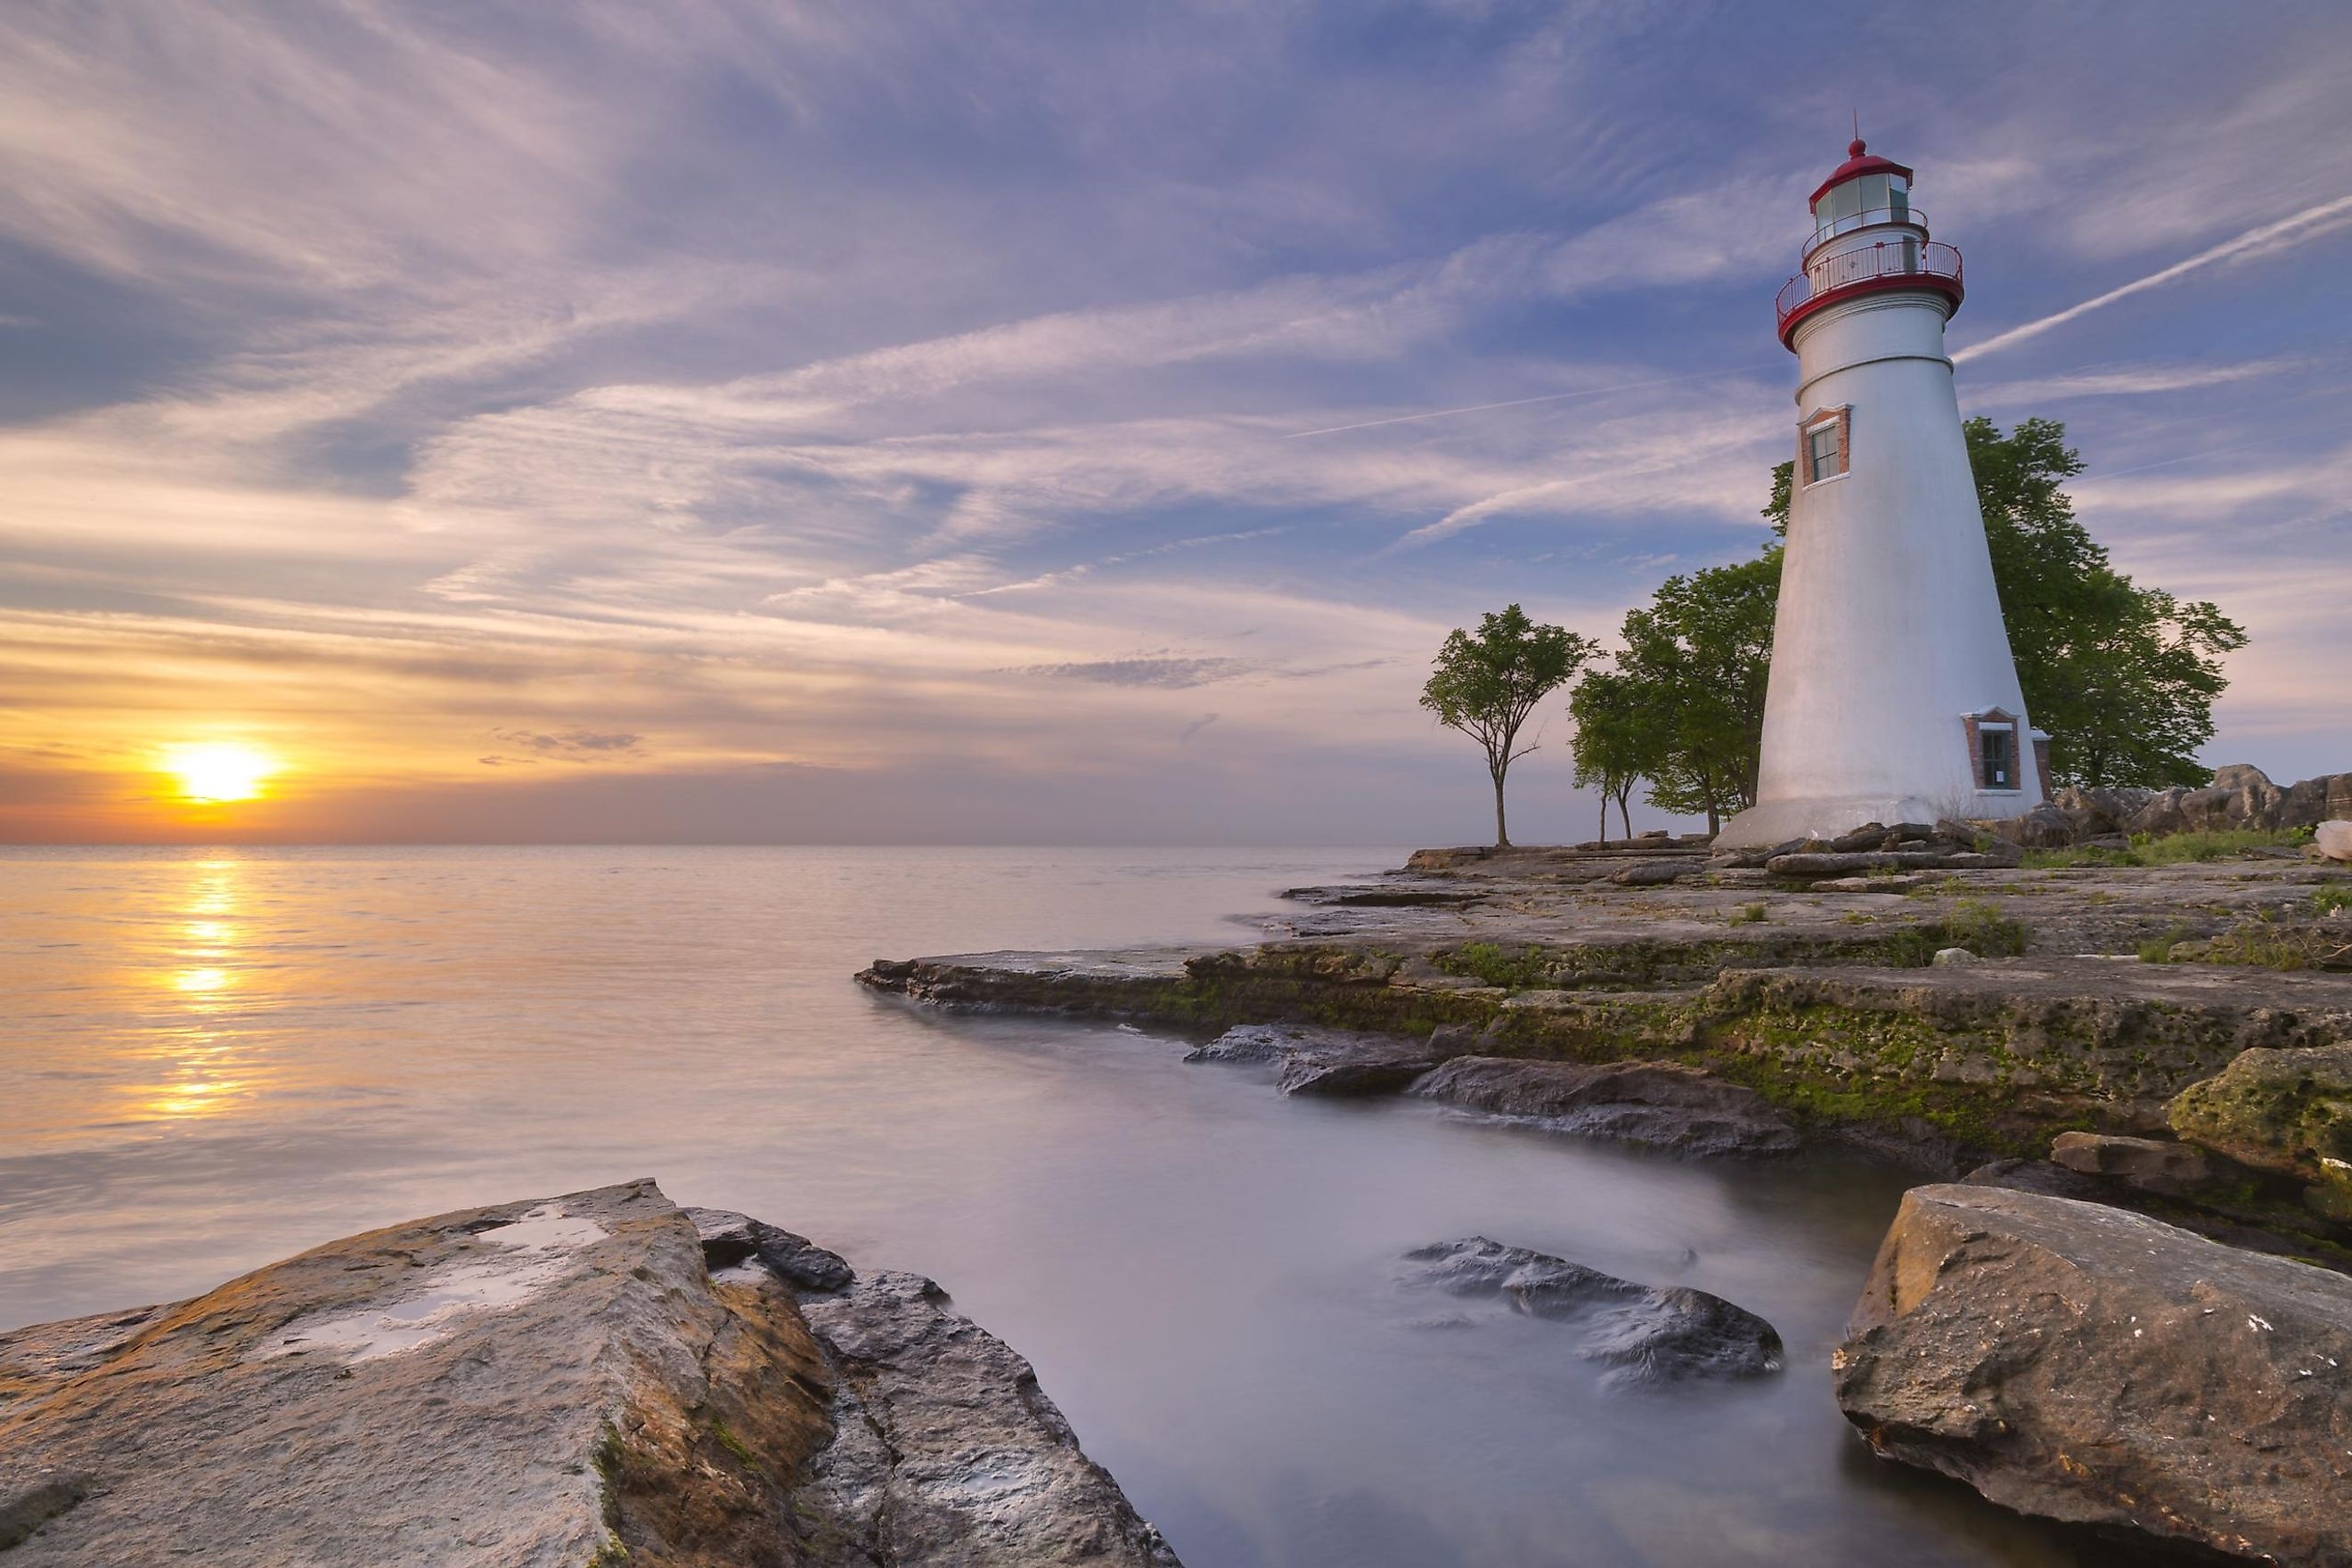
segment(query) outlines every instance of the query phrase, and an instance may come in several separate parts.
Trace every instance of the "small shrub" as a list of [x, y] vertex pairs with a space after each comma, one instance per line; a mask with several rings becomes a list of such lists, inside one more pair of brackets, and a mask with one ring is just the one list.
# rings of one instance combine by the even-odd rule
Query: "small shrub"
[[1767, 904], [1760, 900], [1743, 906], [1734, 911], [1730, 918], [1731, 923], [1763, 923], [1767, 919]]
[[2319, 889], [2312, 896], [2312, 904], [2315, 911], [2324, 917], [2352, 910], [2352, 885], [2340, 885]]

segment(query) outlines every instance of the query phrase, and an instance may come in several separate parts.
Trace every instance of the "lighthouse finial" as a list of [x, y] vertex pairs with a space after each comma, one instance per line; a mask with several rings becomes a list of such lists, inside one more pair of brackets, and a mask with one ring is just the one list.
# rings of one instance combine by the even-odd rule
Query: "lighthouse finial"
[[1866, 149], [1865, 144], [1859, 133], [1859, 117], [1857, 105], [1853, 110], [1853, 138], [1849, 146], [1849, 156], [1857, 158], [1863, 155]]

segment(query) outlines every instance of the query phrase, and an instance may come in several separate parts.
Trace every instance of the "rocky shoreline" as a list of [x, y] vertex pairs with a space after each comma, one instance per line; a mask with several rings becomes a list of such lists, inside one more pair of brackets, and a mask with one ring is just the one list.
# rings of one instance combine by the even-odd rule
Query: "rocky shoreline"
[[363, 1568], [401, 1562], [604, 1568], [770, 1563], [826, 1568], [963, 1568], [1072, 1563], [1172, 1568], [1178, 1560], [1079, 1444], [1023, 1358], [958, 1312], [937, 1284], [914, 1274], [858, 1271], [806, 1238], [737, 1214], [677, 1207], [649, 1181], [451, 1214], [335, 1241], [182, 1302], [0, 1334], [0, 1551], [11, 1564], [163, 1563], [194, 1555], [223, 1563]]
[[[1894, 1224], [1836, 1359], [1839, 1403], [1877, 1454], [1962, 1479], [1998, 1503], [2170, 1551], [2248, 1562], [2352, 1563], [2352, 1521], [2338, 1502], [2352, 1460], [2352, 868], [2305, 851], [2257, 845], [2207, 862], [2031, 866], [2020, 837], [2097, 844], [2122, 813], [2224, 824], [2336, 804], [2351, 774], [2283, 792], [2255, 775], [2211, 791], [2069, 804], [2064, 823], [1899, 826], [1842, 841], [1717, 858], [1703, 841], [1663, 839], [1550, 849], [1425, 851], [1371, 882], [1291, 890], [1297, 908], [1251, 946], [879, 960], [857, 977], [876, 992], [929, 1006], [1123, 1018], [1193, 1037], [1192, 1060], [1269, 1063], [1285, 1095], [1411, 1095], [1570, 1135], [1626, 1142], [1685, 1158], [1777, 1158], [1822, 1143], [1855, 1147], [1958, 1184], [1916, 1188]], [[1425, 1251], [1505, 1277], [1578, 1267], [1479, 1239]]]

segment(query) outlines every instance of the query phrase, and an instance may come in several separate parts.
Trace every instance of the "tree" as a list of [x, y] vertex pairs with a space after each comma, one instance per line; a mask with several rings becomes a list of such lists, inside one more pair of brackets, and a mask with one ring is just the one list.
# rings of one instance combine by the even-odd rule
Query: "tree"
[[1603, 705], [1599, 711], [1642, 714], [1624, 745], [1650, 784], [1649, 800], [1670, 813], [1706, 815], [1711, 833], [1719, 828], [1723, 816], [1755, 804], [1765, 696], [1780, 566], [1780, 548], [1776, 542], [1753, 561], [1671, 577], [1657, 589], [1651, 606], [1629, 612], [1621, 629], [1624, 645], [1612, 679], [1624, 685], [1601, 689], [1590, 701]]
[[[2112, 566], [2108, 554], [2074, 517], [2063, 482], [2084, 470], [2080, 455], [2064, 445], [2063, 423], [2029, 417], [2004, 436], [1990, 419], [1978, 417], [1964, 427], [2000, 598], [2029, 717], [2052, 736], [2052, 772], [2057, 783], [2077, 784], [2202, 784], [2212, 776], [2192, 755], [2214, 732], [2211, 704], [2227, 684], [2220, 657], [2244, 646], [2247, 635], [2209, 601], [2182, 602], [2160, 589], [2142, 589]], [[1785, 534], [1793, 466], [1775, 469], [1772, 498], [1764, 513]]]
[[1585, 676], [1570, 695], [1570, 710], [1577, 728], [1571, 742], [1576, 787], [1594, 789], [1601, 796], [1599, 837], [1606, 841], [1609, 804], [1616, 803], [1626, 838], [1632, 838], [1628, 804], [1632, 791], [1648, 773], [1658, 745], [1651, 715], [1633, 680], [1613, 671], [1594, 671]]
[[1504, 803], [1505, 778], [1510, 763], [1538, 748], [1517, 746], [1520, 730], [1538, 704], [1571, 677], [1596, 650], [1592, 641], [1559, 626], [1532, 623], [1516, 602], [1502, 612], [1484, 615], [1475, 636], [1456, 628], [1445, 638], [1419, 701], [1443, 724], [1465, 733], [1483, 745], [1494, 790], [1497, 848], [1509, 848]]

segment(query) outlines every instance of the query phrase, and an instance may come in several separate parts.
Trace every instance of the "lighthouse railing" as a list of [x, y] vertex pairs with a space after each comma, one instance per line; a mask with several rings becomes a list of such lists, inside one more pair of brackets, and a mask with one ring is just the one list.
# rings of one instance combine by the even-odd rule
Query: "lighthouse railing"
[[1875, 207], [1822, 221], [1806, 247], [1810, 250], [1833, 237], [1864, 227], [1899, 224], [1927, 229], [1928, 226], [1925, 213], [1919, 209], [1906, 205]]
[[1962, 280], [1962, 261], [1958, 247], [1940, 242], [1905, 239], [1883, 241], [1842, 251], [1811, 263], [1805, 271], [1790, 279], [1775, 300], [1778, 322], [1784, 329], [1792, 316], [1826, 297], [1866, 285], [1880, 286], [1909, 277], [1932, 278], [1958, 284]]

